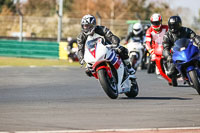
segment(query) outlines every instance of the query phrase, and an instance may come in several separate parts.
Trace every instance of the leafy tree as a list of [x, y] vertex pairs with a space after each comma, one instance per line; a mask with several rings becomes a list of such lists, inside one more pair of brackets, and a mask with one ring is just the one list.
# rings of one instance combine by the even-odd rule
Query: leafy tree
[[160, 13], [161, 14], [163, 18], [163, 21], [166, 25], [167, 23], [167, 22], [170, 16], [177, 14], [175, 10], [170, 9], [169, 5], [165, 3], [160, 3], [159, 5], [155, 5], [157, 4], [155, 3], [154, 2], [152, 6], [155, 8], [151, 8], [152, 10], [151, 9], [151, 14], [156, 13]]
[[13, 15], [15, 12], [15, 6], [13, 2], [13, 0], [0, 0], [0, 15]]
[[[21, 6], [23, 14], [29, 16], [52, 16], [56, 14], [56, 13], [59, 9], [59, 0], [26, 0], [28, 1]], [[73, 2], [73, 0], [63, 0], [63, 11], [66, 12], [71, 10], [71, 5]]]
[[126, 11], [125, 7], [125, 3], [121, 0], [103, 0], [105, 1], [99, 0], [74, 0], [72, 4], [72, 8], [71, 12], [67, 12], [68, 16], [73, 17], [79, 18], [86, 14], [91, 14], [96, 15], [98, 12], [102, 18], [107, 19], [113, 18], [114, 19], [121, 18], [121, 15], [118, 13]]
[[100, 14], [103, 19], [138, 19], [149, 20], [150, 16], [154, 13], [156, 12], [159, 13], [167, 20], [169, 16], [169, 14], [172, 14], [172, 11], [168, 5], [169, 4], [163, 3], [147, 3], [147, 0], [103, 0], [105, 1], [99, 0], [74, 0], [71, 4], [72, 9], [71, 12], [68, 12], [68, 16], [73, 17], [77, 17], [79, 18], [86, 14], [91, 14], [96, 15], [97, 11]]
[[63, 0], [63, 12], [67, 12], [72, 10], [72, 8], [73, 0]]
[[51, 16], [55, 14], [56, 12], [56, 7], [57, 3], [56, 0], [26, 0], [28, 1], [21, 6], [22, 12], [24, 15], [29, 16]]

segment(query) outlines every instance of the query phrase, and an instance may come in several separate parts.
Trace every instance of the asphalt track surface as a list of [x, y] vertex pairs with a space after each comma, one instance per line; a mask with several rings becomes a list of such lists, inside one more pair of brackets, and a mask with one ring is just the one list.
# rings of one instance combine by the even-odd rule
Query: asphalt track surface
[[200, 97], [194, 89], [185, 85], [184, 86], [181, 80], [178, 87], [170, 87], [165, 80], [159, 78], [154, 74], [148, 74], [143, 70], [136, 73], [138, 83], [140, 90], [139, 95], [134, 99], [128, 99], [124, 94], [120, 95], [118, 99], [114, 100], [108, 98], [101, 87], [99, 83], [96, 79], [88, 77], [84, 74], [84, 69], [77, 67], [72, 68], [68, 67], [0, 67], [0, 132], [8, 132], [12, 133], [22, 131], [31, 132], [29, 131], [56, 132], [69, 132], [73, 131], [80, 132], [105, 132], [110, 133], [119, 131], [127, 133], [142, 133], [150, 133], [159, 131], [163, 133], [175, 133], [175, 131], [182, 133], [190, 132], [195, 133], [200, 132]]

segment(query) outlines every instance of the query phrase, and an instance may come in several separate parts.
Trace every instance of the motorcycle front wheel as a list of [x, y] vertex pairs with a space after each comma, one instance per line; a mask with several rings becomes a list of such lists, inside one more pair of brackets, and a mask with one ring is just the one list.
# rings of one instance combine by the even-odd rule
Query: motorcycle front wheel
[[147, 73], [154, 73], [155, 71], [155, 63], [151, 61], [151, 58], [148, 58], [149, 62], [148, 60], [147, 69]]
[[132, 55], [130, 58], [131, 64], [134, 69], [137, 70], [137, 68], [135, 66], [136, 63], [138, 59], [137, 59], [136, 55]]
[[101, 69], [99, 70], [98, 71], [98, 75], [99, 81], [101, 85], [108, 97], [110, 97], [112, 99], [116, 99], [118, 97], [117, 84], [118, 83], [115, 83], [114, 77], [111, 77], [111, 79], [108, 75], [106, 70], [105, 69]]
[[200, 95], [200, 77], [198, 76], [196, 71], [194, 70], [193, 70], [189, 72], [189, 75], [193, 84], [192, 86], [196, 89], [199, 95]]

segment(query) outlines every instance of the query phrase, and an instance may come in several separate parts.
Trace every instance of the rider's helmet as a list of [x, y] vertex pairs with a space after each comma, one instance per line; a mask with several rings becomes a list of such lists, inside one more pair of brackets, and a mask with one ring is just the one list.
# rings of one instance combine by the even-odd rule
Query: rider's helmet
[[168, 21], [169, 30], [173, 33], [177, 33], [178, 30], [179, 32], [179, 30], [182, 26], [182, 21], [180, 17], [178, 16], [171, 16]]
[[150, 21], [151, 21], [152, 27], [156, 33], [159, 32], [160, 32], [160, 30], [162, 23], [162, 16], [160, 14], [156, 13], [155, 13], [151, 16]]
[[139, 33], [143, 32], [143, 28], [141, 23], [135, 23], [133, 26], [133, 33], [136, 35], [141, 34]]
[[93, 16], [88, 14], [88, 15], [83, 16], [83, 17], [81, 21], [81, 26], [84, 33], [84, 34], [89, 35], [93, 33], [95, 29], [96, 25], [96, 18]]

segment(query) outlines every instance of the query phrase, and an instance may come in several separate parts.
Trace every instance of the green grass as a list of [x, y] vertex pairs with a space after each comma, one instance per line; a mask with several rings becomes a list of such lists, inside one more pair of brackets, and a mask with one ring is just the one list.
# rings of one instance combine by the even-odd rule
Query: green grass
[[0, 66], [79, 66], [81, 65], [77, 62], [70, 63], [66, 60], [50, 59], [45, 59], [29, 58], [22, 58], [6, 57], [0, 57]]

